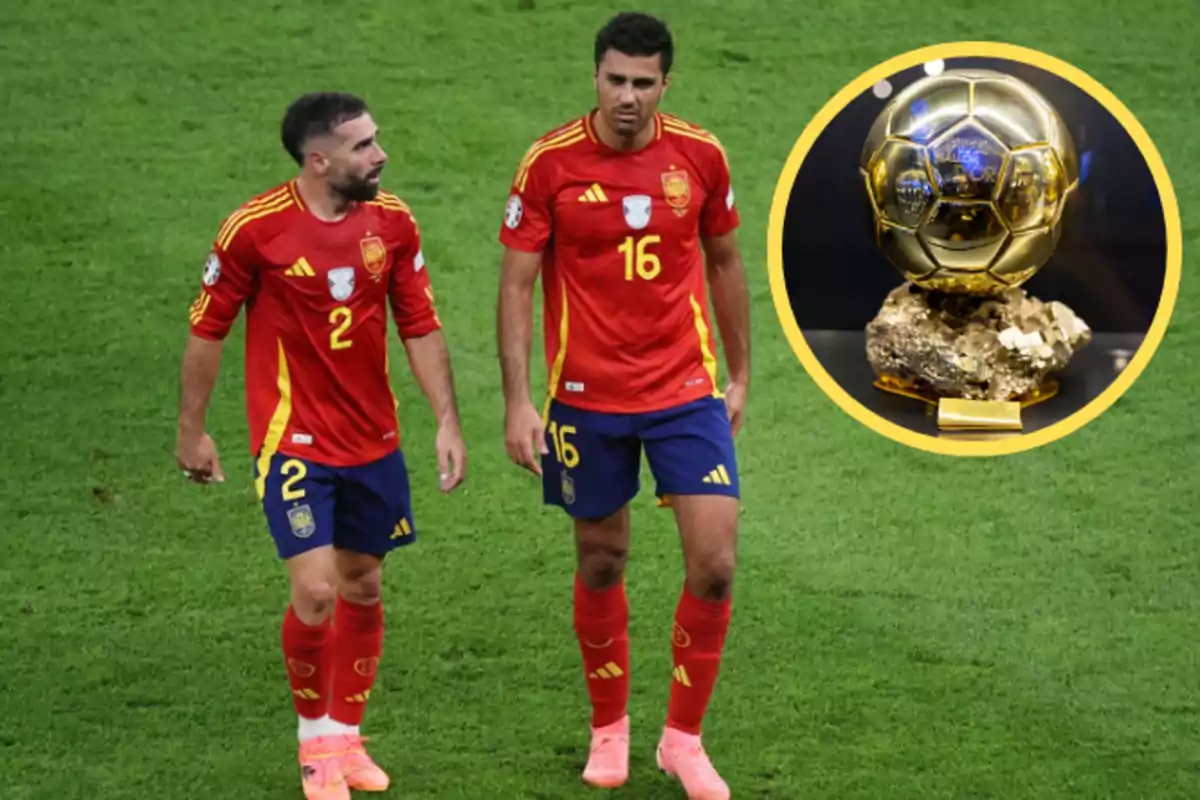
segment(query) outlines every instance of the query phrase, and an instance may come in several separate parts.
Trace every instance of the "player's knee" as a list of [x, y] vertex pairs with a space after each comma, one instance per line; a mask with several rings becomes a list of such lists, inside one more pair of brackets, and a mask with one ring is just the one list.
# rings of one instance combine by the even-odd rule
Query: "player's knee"
[[358, 554], [340, 553], [338, 563], [339, 589], [341, 596], [350, 602], [367, 605], [377, 602], [381, 598], [382, 584], [382, 559]]
[[718, 601], [726, 599], [731, 593], [735, 570], [735, 557], [733, 551], [718, 550], [698, 555], [690, 561], [688, 572], [688, 583], [693, 593], [705, 600]]
[[381, 571], [377, 569], [364, 573], [345, 576], [341, 586], [341, 594], [347, 600], [353, 603], [367, 605], [377, 602], [381, 599], [382, 589]]
[[292, 583], [292, 604], [301, 620], [309, 624], [315, 624], [324, 620], [333, 611], [337, 588], [333, 581], [323, 577], [302, 577]]
[[589, 589], [600, 590], [610, 588], [618, 584], [623, 576], [628, 553], [624, 549], [619, 547], [585, 544], [579, 547], [579, 570], [582, 581]]

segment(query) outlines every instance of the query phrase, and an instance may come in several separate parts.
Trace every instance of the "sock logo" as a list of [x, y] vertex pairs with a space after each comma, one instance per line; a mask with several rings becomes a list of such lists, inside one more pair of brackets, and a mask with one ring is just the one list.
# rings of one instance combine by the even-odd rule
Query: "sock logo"
[[302, 678], [308, 678], [314, 675], [316, 671], [316, 667], [314, 665], [294, 659], [290, 658], [287, 661], [288, 668], [296, 675]]
[[613, 643], [613, 638], [609, 636], [609, 638], [599, 643], [594, 643], [591, 639], [585, 638], [584, 641], [585, 646], [592, 649], [602, 649], [609, 646]]
[[606, 664], [588, 675], [589, 679], [596, 680], [596, 679], [605, 680], [622, 677], [625, 673], [616, 663], [610, 661]]
[[676, 621], [673, 626], [672, 637], [672, 643], [676, 646], [682, 648], [686, 648], [690, 646], [691, 642], [690, 636], [686, 630]]
[[320, 696], [316, 691], [310, 688], [294, 689], [293, 692], [295, 696], [305, 700], [319, 700]]
[[673, 678], [685, 687], [691, 687], [692, 685], [686, 669], [683, 665], [675, 666], [673, 673]]
[[369, 689], [351, 696], [346, 696], [343, 701], [350, 704], [365, 704], [369, 698], [371, 691]]
[[376, 674], [379, 661], [379, 657], [370, 657], [356, 660], [353, 666], [354, 671], [359, 675], [365, 677], [370, 677]]

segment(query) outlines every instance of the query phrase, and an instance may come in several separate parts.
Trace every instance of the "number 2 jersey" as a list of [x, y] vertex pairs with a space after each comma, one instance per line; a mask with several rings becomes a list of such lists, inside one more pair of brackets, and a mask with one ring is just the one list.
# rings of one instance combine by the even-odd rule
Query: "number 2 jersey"
[[267, 457], [277, 452], [332, 466], [355, 466], [376, 460], [399, 448], [398, 406], [390, 385], [387, 340], [389, 306], [401, 339], [423, 336], [440, 329], [416, 220], [397, 197], [381, 191], [374, 201], [356, 204], [339, 222], [324, 222], [310, 212], [292, 180], [252, 199], [228, 217], [219, 230], [204, 269], [201, 292], [190, 309], [191, 333], [206, 340], [223, 341], [243, 306], [246, 310], [245, 389], [252, 453]]
[[598, 140], [590, 113], [540, 138], [530, 147], [516, 171], [500, 233], [500, 243], [515, 250], [541, 253], [549, 398], [586, 410], [617, 413], [639, 413], [667, 408], [720, 393], [717, 384], [717, 350], [708, 311], [702, 238], [726, 235], [739, 225], [725, 152], [714, 135], [677, 118], [657, 113], [651, 143], [637, 152], [616, 151]]

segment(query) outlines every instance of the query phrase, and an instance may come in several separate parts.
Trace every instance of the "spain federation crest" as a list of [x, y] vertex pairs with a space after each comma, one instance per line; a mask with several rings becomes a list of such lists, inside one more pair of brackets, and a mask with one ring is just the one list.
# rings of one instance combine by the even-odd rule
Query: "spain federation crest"
[[631, 229], [641, 230], [647, 227], [651, 218], [652, 201], [650, 195], [634, 195], [622, 198], [622, 209], [625, 221]]
[[349, 298], [353, 292], [355, 283], [354, 277], [354, 267], [344, 266], [331, 269], [326, 277], [331, 296], [339, 302], [343, 302]]
[[287, 513], [289, 524], [293, 533], [297, 538], [304, 539], [310, 537], [316, 530], [315, 519], [309, 505], [305, 504], [289, 509]]
[[379, 281], [386, 264], [386, 249], [382, 240], [379, 236], [367, 236], [360, 241], [360, 247], [364, 267], [375, 281]]
[[561, 473], [561, 491], [564, 502], [568, 505], [572, 504], [576, 501], [575, 486], [573, 481], [565, 471]]
[[662, 174], [661, 178], [666, 202], [678, 216], [684, 216], [687, 212], [691, 200], [688, 173], [683, 170], [672, 170]]

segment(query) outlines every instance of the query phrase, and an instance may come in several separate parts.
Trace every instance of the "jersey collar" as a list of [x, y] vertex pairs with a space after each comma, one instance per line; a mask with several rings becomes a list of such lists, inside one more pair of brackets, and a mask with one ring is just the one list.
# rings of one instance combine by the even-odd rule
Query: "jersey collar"
[[[584, 131], [591, 142], [600, 149], [611, 152], [626, 152], [615, 150], [600, 140], [595, 130], [593, 119], [598, 112], [598, 108], [592, 108], [583, 118]], [[662, 112], [656, 112], [652, 120], [654, 128], [654, 135], [650, 141], [640, 152], [650, 148], [662, 138], [663, 133]]]

